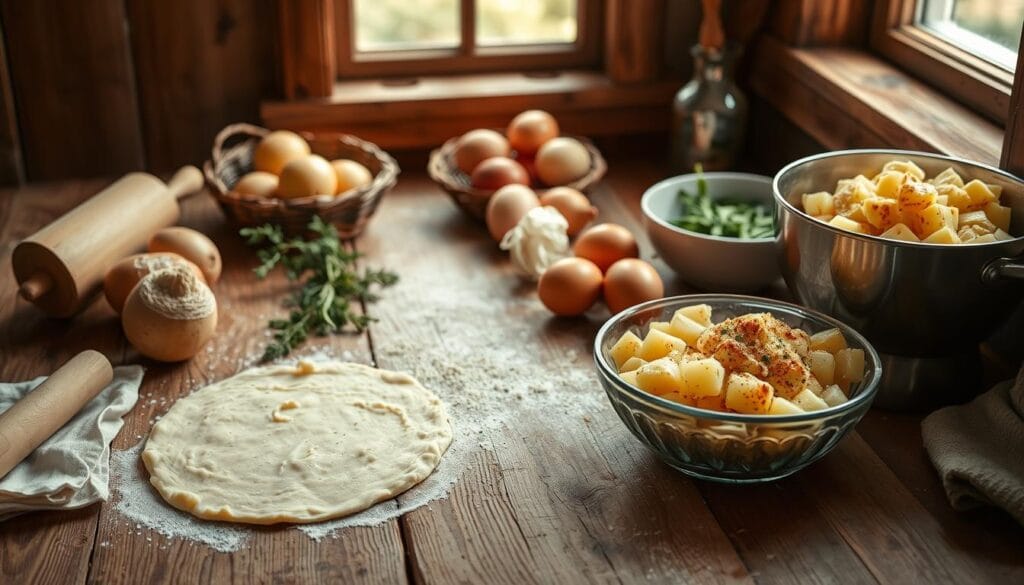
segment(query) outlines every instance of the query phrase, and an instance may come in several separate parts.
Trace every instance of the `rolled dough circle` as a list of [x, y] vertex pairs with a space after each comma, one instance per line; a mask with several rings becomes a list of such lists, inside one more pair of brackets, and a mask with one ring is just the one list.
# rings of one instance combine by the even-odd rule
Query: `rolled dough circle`
[[253, 368], [199, 390], [177, 402], [153, 428], [142, 455], [153, 485], [168, 503], [200, 518], [258, 524], [315, 522], [353, 514], [407, 490], [429, 476], [452, 440], [452, 431], [441, 400], [408, 374], [380, 370], [357, 364], [334, 362]]

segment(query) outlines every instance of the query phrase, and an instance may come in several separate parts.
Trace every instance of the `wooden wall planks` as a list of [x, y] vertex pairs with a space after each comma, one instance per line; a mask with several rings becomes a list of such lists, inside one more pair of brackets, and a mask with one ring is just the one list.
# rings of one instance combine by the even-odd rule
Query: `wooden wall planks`
[[127, 7], [148, 169], [167, 170], [185, 163], [199, 163], [208, 158], [213, 136], [229, 123], [258, 120], [260, 99], [274, 94], [277, 74], [274, 43], [277, 35], [275, 3], [256, 0], [192, 0], [169, 3], [128, 0]]
[[118, 174], [141, 167], [144, 159], [128, 41], [125, 32], [125, 9], [121, 0], [104, 0], [92, 2], [62, 2], [58, 0], [40, 0], [31, 2], [1, 2], [0, 6], [18, 121], [24, 150], [26, 174], [31, 179], [50, 179]]
[[[257, 0], [181, 0], [170, 4], [138, 0], [102, 0], [86, 3], [43, 0], [36, 2], [0, 2], [6, 57], [0, 67], [0, 98], [3, 94], [3, 66], [9, 68], [13, 100], [0, 100], [0, 184], [74, 177], [112, 176], [135, 170], [167, 171], [186, 163], [199, 163], [207, 158], [214, 134], [228, 123], [259, 120], [259, 101], [275, 95], [278, 75], [276, 3]], [[23, 152], [25, 176], [18, 176], [18, 156]]]

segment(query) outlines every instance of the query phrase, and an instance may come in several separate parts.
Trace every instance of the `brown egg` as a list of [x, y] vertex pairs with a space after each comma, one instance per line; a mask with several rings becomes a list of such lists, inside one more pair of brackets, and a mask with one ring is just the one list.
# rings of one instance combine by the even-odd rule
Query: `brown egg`
[[196, 276], [206, 282], [205, 277], [199, 267], [178, 254], [167, 252], [138, 254], [127, 257], [117, 263], [108, 270], [104, 279], [104, 294], [111, 307], [119, 314], [122, 310], [126, 299], [131, 291], [142, 278], [150, 273], [176, 265], [184, 265], [192, 269]]
[[537, 153], [536, 160], [537, 175], [544, 184], [551, 185], [565, 185], [583, 177], [591, 170], [591, 159], [590, 154], [585, 146], [577, 140], [572, 138], [559, 137], [551, 140], [544, 144]]
[[493, 239], [500, 242], [506, 233], [518, 224], [521, 219], [532, 209], [541, 206], [537, 196], [528, 186], [513, 184], [501, 188], [494, 193], [488, 202], [485, 217], [489, 232]]
[[307, 142], [300, 136], [293, 132], [281, 130], [271, 132], [264, 137], [257, 146], [253, 155], [253, 165], [255, 170], [266, 172], [278, 175], [289, 162], [309, 155], [311, 151]]
[[457, 167], [469, 176], [479, 163], [486, 159], [494, 157], [507, 157], [511, 151], [508, 140], [496, 131], [485, 129], [476, 129], [468, 132], [460, 137], [456, 143], [454, 151], [454, 157]]
[[198, 231], [183, 227], [169, 227], [159, 231], [150, 238], [147, 248], [149, 252], [169, 252], [177, 254], [183, 257], [199, 267], [203, 274], [207, 283], [215, 284], [218, 280], [222, 270], [222, 262], [220, 252], [214, 243], [206, 236]]
[[654, 267], [645, 261], [633, 258], [626, 258], [616, 262], [610, 266], [604, 276], [603, 289], [604, 299], [613, 315], [640, 303], [664, 297], [664, 286], [662, 280]]
[[519, 114], [512, 120], [507, 129], [507, 134], [511, 148], [520, 154], [529, 156], [539, 151], [542, 145], [559, 135], [559, 125], [552, 115], [542, 110], [528, 110]]
[[596, 265], [587, 259], [571, 257], [561, 259], [546, 269], [540, 278], [538, 285], [538, 295], [541, 301], [551, 312], [561, 316], [576, 316], [584, 313], [596, 302], [600, 295], [602, 286], [602, 273]]
[[569, 225], [567, 233], [570, 237], [574, 236], [598, 216], [598, 211], [596, 207], [592, 206], [589, 199], [579, 191], [566, 187], [556, 187], [545, 192], [540, 198], [540, 205], [545, 206], [551, 206], [558, 210], [565, 218]]
[[639, 251], [636, 239], [628, 229], [616, 224], [607, 223], [595, 226], [582, 233], [573, 246], [573, 251], [576, 256], [588, 259], [595, 263], [603, 272], [620, 259], [638, 257]]
[[279, 182], [279, 179], [277, 175], [261, 171], [255, 171], [247, 174], [240, 178], [233, 188], [232, 191], [239, 195], [264, 198], [271, 198], [275, 197]]
[[281, 172], [278, 193], [279, 197], [289, 199], [315, 196], [320, 195], [335, 195], [337, 191], [338, 179], [336, 171], [327, 160], [318, 155], [310, 155], [289, 162]]
[[122, 318], [122, 325], [129, 342], [144, 355], [156, 360], [170, 362], [185, 360], [194, 356], [213, 335], [217, 324], [217, 306], [215, 297], [207, 285], [197, 278], [191, 269], [179, 265], [147, 274], [130, 293], [125, 303]]
[[484, 190], [495, 190], [507, 185], [514, 184], [529, 185], [529, 177], [525, 169], [520, 164], [513, 160], [505, 157], [492, 157], [480, 162], [473, 171], [471, 177], [471, 183], [473, 187]]
[[372, 183], [373, 179], [373, 174], [363, 165], [355, 161], [346, 159], [336, 159], [329, 164], [334, 168], [337, 178], [337, 186], [336, 191], [339, 195], [345, 193], [350, 190], [366, 186]]

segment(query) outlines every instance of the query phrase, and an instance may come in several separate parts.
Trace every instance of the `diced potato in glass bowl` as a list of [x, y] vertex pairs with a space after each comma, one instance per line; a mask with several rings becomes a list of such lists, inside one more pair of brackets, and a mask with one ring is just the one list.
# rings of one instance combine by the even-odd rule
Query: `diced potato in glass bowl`
[[788, 303], [735, 295], [695, 295], [657, 300], [634, 307], [608, 320], [595, 339], [595, 359], [601, 382], [615, 410], [629, 429], [673, 467], [692, 476], [727, 482], [770, 481], [793, 473], [825, 455], [865, 413], [877, 389], [881, 374], [878, 355], [857, 331], [828, 317]]

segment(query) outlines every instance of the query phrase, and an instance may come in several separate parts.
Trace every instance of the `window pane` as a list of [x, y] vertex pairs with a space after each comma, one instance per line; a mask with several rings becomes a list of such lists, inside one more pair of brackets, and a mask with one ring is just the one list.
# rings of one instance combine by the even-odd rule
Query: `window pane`
[[357, 51], [401, 50], [435, 48], [452, 48], [460, 45], [459, 16], [459, 0], [355, 0], [353, 4], [355, 29], [355, 47]]
[[574, 43], [577, 37], [577, 0], [476, 0], [477, 43], [482, 46], [554, 43]]
[[921, 20], [923, 24], [951, 42], [977, 55], [1011, 70], [1015, 68], [1017, 51], [1020, 45], [1022, 27], [1024, 27], [1024, 0], [926, 0], [921, 10]]

